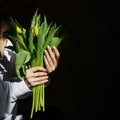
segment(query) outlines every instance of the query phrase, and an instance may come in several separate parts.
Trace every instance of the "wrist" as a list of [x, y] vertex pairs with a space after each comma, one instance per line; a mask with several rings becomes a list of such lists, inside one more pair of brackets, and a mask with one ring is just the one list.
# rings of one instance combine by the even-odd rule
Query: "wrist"
[[30, 84], [27, 79], [28, 78], [24, 78], [24, 80], [29, 89], [33, 89], [32, 88]]

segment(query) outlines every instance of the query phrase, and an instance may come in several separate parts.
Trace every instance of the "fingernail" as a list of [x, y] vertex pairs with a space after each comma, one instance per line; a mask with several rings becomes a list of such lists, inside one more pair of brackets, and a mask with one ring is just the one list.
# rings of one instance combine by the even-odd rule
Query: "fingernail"
[[47, 50], [44, 50], [45, 53], [47, 53]]
[[48, 82], [48, 79], [45, 81]]
[[48, 46], [47, 44], [47, 48], [50, 48], [49, 44]]
[[44, 72], [47, 72], [46, 68], [45, 70], [44, 68]]
[[53, 45], [53, 49], [56, 49], [55, 45], [54, 47]]

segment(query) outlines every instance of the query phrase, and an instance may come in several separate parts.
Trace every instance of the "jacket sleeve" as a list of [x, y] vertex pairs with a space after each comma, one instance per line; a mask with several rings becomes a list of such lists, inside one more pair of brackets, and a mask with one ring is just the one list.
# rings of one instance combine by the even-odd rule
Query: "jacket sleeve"
[[[10, 97], [12, 103], [12, 101], [16, 101], [18, 99], [22, 99], [27, 97], [31, 95], [32, 94], [32, 90], [30, 89], [29, 89], [24, 80], [20, 81], [21, 82], [16, 82], [2, 81], [0, 79], [0, 96], [4, 96], [3, 95], [9, 98]], [[1, 97], [0, 99], [2, 99]]]
[[33, 90], [29, 89], [24, 80], [19, 81], [21, 82], [17, 82], [9, 83], [10, 88], [11, 96], [13, 99], [22, 99], [28, 97], [30, 94], [31, 96], [32, 91]]
[[[15, 65], [16, 53], [13, 51], [6, 48], [5, 49], [4, 55], [5, 55], [3, 62], [2, 60], [1, 62], [0, 77], [0, 96], [4, 96], [12, 98], [13, 100], [25, 98], [26, 97], [32, 93], [33, 92], [29, 89], [24, 80], [17, 80], [17, 78], [15, 70]], [[8, 41], [7, 46], [8, 44], [8, 46], [12, 44]], [[2, 94], [7, 94], [5, 95], [1, 95]]]

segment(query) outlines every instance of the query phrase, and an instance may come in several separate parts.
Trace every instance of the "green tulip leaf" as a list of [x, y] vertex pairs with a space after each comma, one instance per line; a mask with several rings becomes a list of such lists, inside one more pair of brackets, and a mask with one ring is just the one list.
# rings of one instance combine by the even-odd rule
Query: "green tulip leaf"
[[60, 44], [62, 40], [62, 38], [58, 37], [54, 37], [50, 43], [49, 46], [54, 47], [52, 46], [58, 47], [59, 43]]
[[[26, 65], [25, 64], [29, 62], [31, 58], [31, 56], [29, 52], [24, 50], [21, 50], [17, 55], [16, 60], [16, 64], [15, 62], [16, 66], [16, 72], [19, 78], [22, 78], [24, 74], [24, 67], [22, 67]], [[22, 68], [22, 69], [21, 70], [21, 68]]]

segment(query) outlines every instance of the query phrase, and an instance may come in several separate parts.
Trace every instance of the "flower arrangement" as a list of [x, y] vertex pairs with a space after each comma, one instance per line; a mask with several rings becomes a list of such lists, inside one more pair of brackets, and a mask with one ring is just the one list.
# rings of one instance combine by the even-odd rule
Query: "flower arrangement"
[[[37, 9], [34, 14], [32, 18], [31, 23], [29, 30], [25, 29], [22, 25], [19, 24], [17, 20], [16, 20], [11, 17], [10, 19], [10, 23], [11, 31], [7, 33], [6, 34], [6, 35], [11, 41], [13, 45], [12, 47], [10, 46], [8, 46], [9, 48], [13, 50], [17, 53], [16, 62], [15, 61], [16, 67], [16, 72], [19, 78], [24, 78], [25, 76], [25, 65], [29, 68], [31, 68], [35, 66], [44, 66], [43, 55], [45, 48], [46, 50], [47, 45], [51, 46], [55, 46], [58, 47], [58, 46], [61, 42], [63, 40], [63, 36], [58, 36], [58, 34], [57, 34], [60, 27], [60, 26], [57, 27], [56, 23], [51, 22], [49, 25], [47, 22], [46, 16], [44, 16], [44, 20], [43, 21], [39, 13], [38, 15], [38, 9]], [[33, 97], [31, 113], [30, 119], [31, 117], [32, 119], [34, 110], [36, 112], [38, 112], [36, 111], [41, 110], [45, 111], [45, 95], [44, 84], [37, 86], [32, 88], [33, 93]]]

